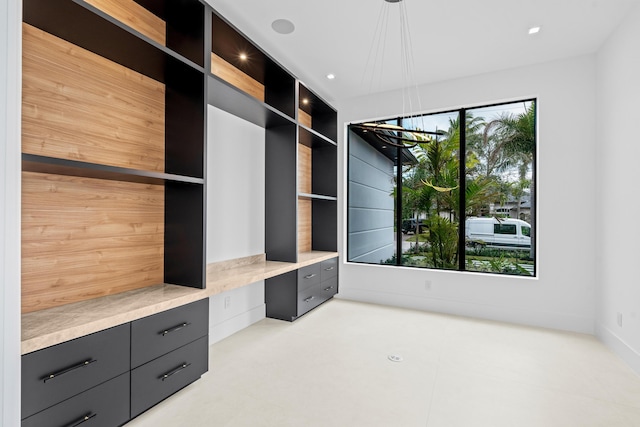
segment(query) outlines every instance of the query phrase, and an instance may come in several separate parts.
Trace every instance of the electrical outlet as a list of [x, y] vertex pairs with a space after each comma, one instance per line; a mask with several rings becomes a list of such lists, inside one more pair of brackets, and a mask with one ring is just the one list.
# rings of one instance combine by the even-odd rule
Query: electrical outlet
[[230, 307], [231, 302], [231, 298], [230, 296], [226, 296], [224, 299], [224, 308], [226, 309]]
[[426, 291], [430, 291], [431, 289], [431, 284], [432, 286], [431, 280], [425, 280], [424, 284], [425, 288]]
[[622, 313], [618, 312], [617, 315], [617, 323], [619, 327], [622, 327], [622, 323], [623, 319]]

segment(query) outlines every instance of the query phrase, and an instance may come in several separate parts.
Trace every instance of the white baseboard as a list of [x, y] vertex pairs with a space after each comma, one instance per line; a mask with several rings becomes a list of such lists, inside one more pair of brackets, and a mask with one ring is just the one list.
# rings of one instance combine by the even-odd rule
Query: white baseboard
[[599, 322], [596, 326], [597, 337], [611, 350], [633, 369], [640, 376], [640, 353], [627, 344], [625, 341], [611, 330], [600, 323]]
[[459, 316], [484, 319], [517, 324], [595, 335], [593, 319], [589, 317], [554, 312], [550, 311], [525, 309], [521, 307], [517, 307], [479, 303], [451, 298], [435, 297], [423, 297], [398, 293], [367, 291], [356, 289], [347, 289], [341, 288], [337, 297], [343, 299], [424, 311], [428, 311]]
[[261, 305], [217, 324], [210, 326], [209, 333], [209, 345], [216, 343], [253, 324], [265, 318], [266, 308], [265, 304], [261, 304]]

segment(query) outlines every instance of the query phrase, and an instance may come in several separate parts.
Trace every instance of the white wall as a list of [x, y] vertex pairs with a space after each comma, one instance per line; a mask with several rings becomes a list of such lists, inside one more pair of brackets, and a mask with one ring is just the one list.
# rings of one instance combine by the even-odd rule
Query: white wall
[[[640, 291], [638, 267], [639, 256], [640, 230], [635, 224], [640, 208], [638, 165], [640, 157], [640, 139], [638, 131], [638, 108], [640, 104], [640, 6], [631, 13], [600, 50], [597, 56], [598, 179], [595, 196], [597, 200], [598, 261], [598, 335], [640, 374]], [[618, 325], [618, 312], [622, 317], [622, 324]]]
[[21, 67], [21, 17], [22, 5], [20, 0], [9, 0], [0, 2], [0, 237], [0, 426], [18, 426], [20, 421], [20, 182], [20, 151]]
[[[349, 264], [340, 267], [340, 296], [345, 298], [560, 329], [590, 333], [594, 332], [596, 252], [594, 234], [596, 223], [594, 190], [598, 181], [593, 169], [596, 163], [595, 109], [595, 56], [586, 56], [477, 76], [420, 87], [421, 99], [425, 113], [534, 97], [538, 98], [538, 210], [537, 219], [539, 275], [537, 279], [473, 273], [446, 272], [433, 270]], [[339, 105], [339, 123], [387, 117], [398, 114], [401, 104], [401, 92], [391, 92], [346, 101]], [[341, 193], [339, 200], [344, 201], [345, 181], [345, 146], [343, 137], [341, 141]], [[341, 251], [345, 246], [345, 207], [341, 206]], [[432, 282], [429, 291], [424, 281]]]
[[[264, 181], [265, 161], [265, 133], [264, 129], [209, 105], [208, 111], [207, 166], [207, 224], [206, 241], [207, 263], [215, 262], [261, 254], [265, 252], [264, 239], [265, 232], [264, 223], [265, 195]], [[264, 292], [264, 282], [260, 281], [249, 286], [210, 297], [210, 343], [216, 342], [265, 317]]]

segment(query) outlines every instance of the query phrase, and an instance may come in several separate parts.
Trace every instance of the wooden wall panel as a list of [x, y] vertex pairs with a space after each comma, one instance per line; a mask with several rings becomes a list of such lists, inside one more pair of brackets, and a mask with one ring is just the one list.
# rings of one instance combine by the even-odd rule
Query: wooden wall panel
[[35, 173], [22, 172], [22, 312], [29, 312], [153, 285], [163, 282], [164, 250], [164, 186]]
[[302, 144], [298, 144], [298, 191], [302, 193], [312, 194], [312, 149]]
[[213, 75], [215, 75], [233, 86], [243, 91], [264, 103], [265, 97], [265, 90], [264, 85], [254, 79], [220, 57], [212, 53], [211, 56], [211, 71]]
[[33, 27], [23, 23], [23, 79], [22, 134], [23, 152], [33, 154], [153, 171], [164, 171], [165, 86], [160, 83]]
[[298, 122], [303, 125], [309, 128], [312, 128], [312, 116], [301, 109], [298, 109]]
[[161, 19], [134, 1], [132, 0], [85, 0], [85, 2], [92, 5], [98, 9], [153, 40], [166, 47], [166, 23]]
[[312, 201], [309, 199], [298, 199], [298, 252], [310, 252], [312, 249]]

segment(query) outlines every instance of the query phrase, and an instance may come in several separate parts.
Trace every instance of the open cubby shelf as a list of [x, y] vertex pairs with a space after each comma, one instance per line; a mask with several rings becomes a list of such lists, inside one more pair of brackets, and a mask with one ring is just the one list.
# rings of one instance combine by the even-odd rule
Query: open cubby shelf
[[204, 179], [178, 175], [112, 166], [93, 163], [22, 153], [22, 170], [24, 171], [73, 176], [82, 176], [91, 178], [132, 182], [159, 185], [169, 181], [204, 185]]

